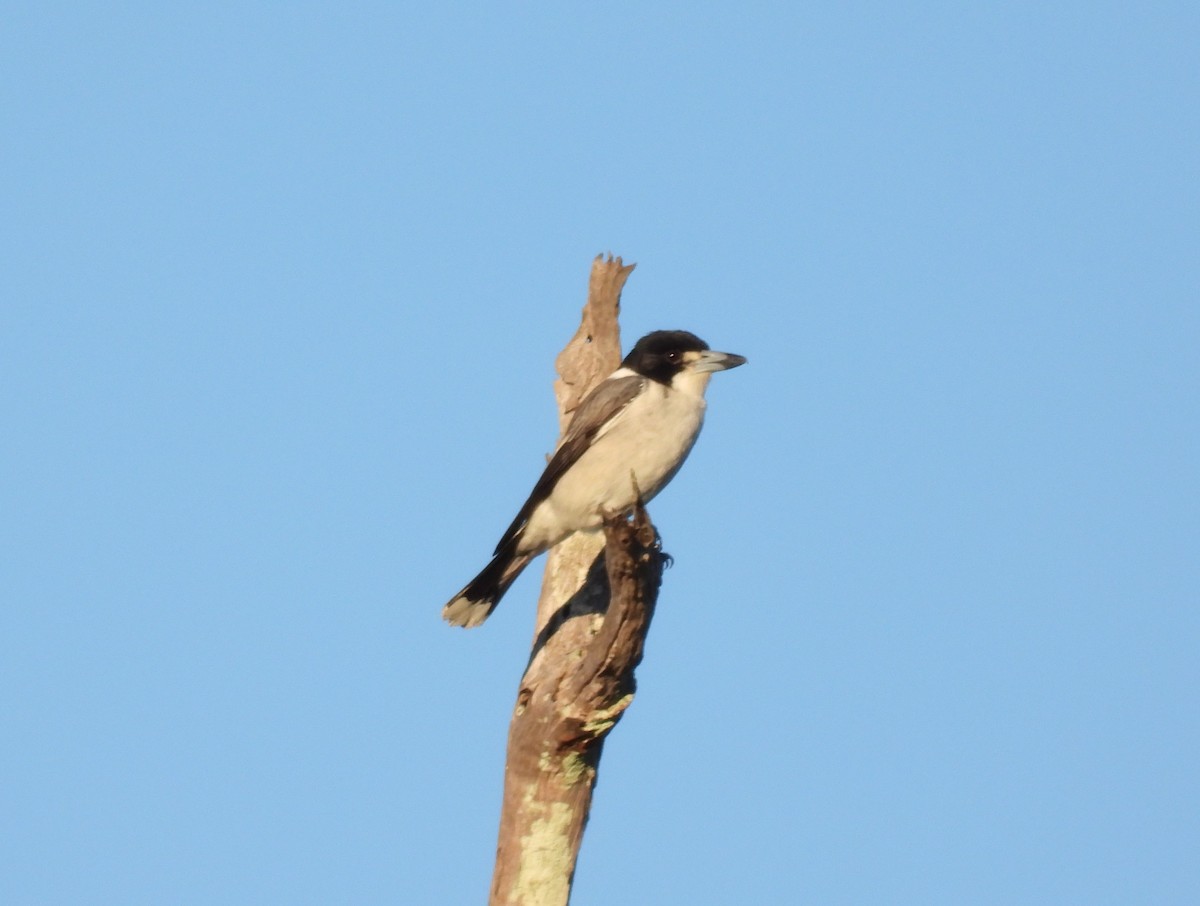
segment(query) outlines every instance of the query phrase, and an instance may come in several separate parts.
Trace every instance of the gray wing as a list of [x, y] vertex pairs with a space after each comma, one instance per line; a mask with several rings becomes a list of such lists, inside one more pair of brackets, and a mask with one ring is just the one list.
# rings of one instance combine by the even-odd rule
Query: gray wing
[[602, 428], [624, 409], [643, 387], [647, 379], [635, 374], [624, 377], [606, 379], [587, 396], [575, 411], [562, 443], [555, 452], [525, 503], [497, 546], [496, 554], [514, 540], [536, 507], [550, 495], [560, 478], [586, 451]]

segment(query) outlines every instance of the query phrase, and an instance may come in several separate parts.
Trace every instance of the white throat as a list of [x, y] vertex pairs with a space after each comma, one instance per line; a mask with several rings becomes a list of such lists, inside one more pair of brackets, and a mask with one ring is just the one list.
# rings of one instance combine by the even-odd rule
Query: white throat
[[670, 383], [674, 390], [703, 399], [713, 372], [696, 372], [688, 368], [675, 375]]

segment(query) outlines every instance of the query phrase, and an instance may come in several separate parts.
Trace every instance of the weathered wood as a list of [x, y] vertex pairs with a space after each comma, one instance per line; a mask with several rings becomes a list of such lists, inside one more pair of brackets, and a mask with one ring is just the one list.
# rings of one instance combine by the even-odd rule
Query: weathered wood
[[[564, 906], [568, 899], [604, 739], [631, 702], [635, 686], [633, 672], [640, 660], [661, 577], [662, 565], [651, 520], [639, 504], [631, 520], [621, 513], [606, 518], [604, 535], [576, 535], [550, 551], [537, 616], [533, 650], [519, 689], [509, 733], [503, 804], [490, 903], [495, 906]], [[562, 428], [584, 395], [620, 364], [618, 317], [620, 292], [632, 267], [617, 259], [598, 257], [593, 264], [588, 296], [579, 330], [555, 362], [561, 378], [555, 384]]]

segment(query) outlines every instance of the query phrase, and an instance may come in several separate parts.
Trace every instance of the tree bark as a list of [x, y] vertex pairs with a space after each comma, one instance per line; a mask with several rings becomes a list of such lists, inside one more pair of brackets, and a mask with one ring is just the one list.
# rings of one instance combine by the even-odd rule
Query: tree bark
[[[568, 902], [581, 840], [587, 819], [604, 739], [634, 698], [634, 669], [640, 661], [661, 578], [662, 564], [653, 525], [640, 503], [630, 520], [626, 514], [609, 514], [602, 535], [575, 535], [549, 551], [530, 659], [521, 681], [509, 733], [502, 810], [490, 906], [564, 906]], [[562, 429], [586, 394], [620, 364], [618, 316], [621, 289], [633, 267], [611, 257], [595, 259], [580, 328], [555, 362], [561, 378], [554, 384]]]

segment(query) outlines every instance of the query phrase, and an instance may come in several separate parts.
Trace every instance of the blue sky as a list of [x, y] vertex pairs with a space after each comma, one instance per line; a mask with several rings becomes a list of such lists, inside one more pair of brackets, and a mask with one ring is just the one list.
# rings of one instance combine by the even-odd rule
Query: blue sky
[[482, 903], [490, 876], [508, 717], [530, 639], [539, 569], [530, 569], [484, 629], [457, 632], [439, 622], [440, 605], [480, 567], [554, 446], [553, 358], [575, 329], [592, 257], [608, 250], [638, 264], [623, 299], [625, 343], [654, 328], [686, 328], [751, 363], [712, 382], [708, 425], [686, 468], [650, 509], [676, 562], [667, 574], [634, 705], [607, 745], [573, 903], [1193, 903], [1200, 899], [1200, 566], [1200, 368], [1199, 14], [1194, 4], [519, 4], [7, 4], [0, 61], [0, 258], [0, 598], [0, 899], [7, 903]]

